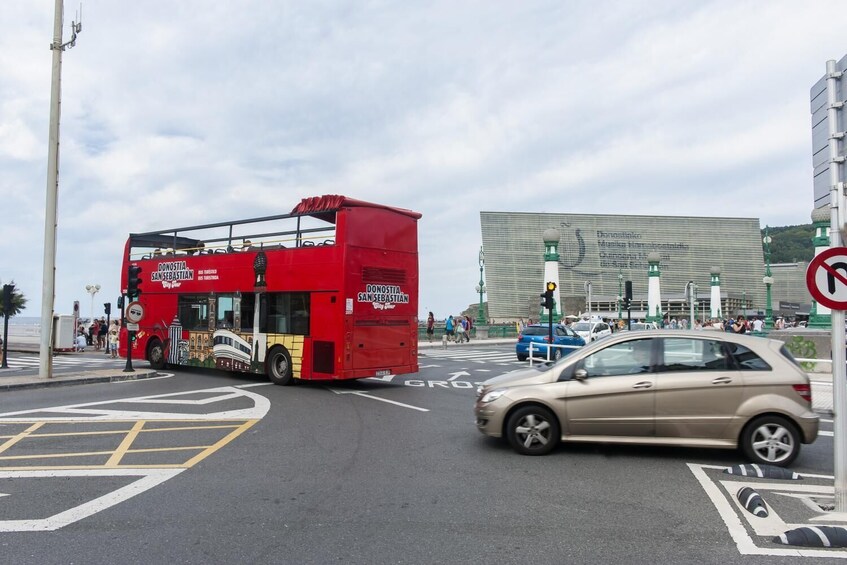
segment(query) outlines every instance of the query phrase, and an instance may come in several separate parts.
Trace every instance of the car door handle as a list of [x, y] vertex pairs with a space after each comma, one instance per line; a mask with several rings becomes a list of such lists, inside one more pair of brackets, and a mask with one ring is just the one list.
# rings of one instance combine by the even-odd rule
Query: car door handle
[[732, 378], [727, 376], [723, 376], [725, 377], [719, 377], [715, 378], [712, 382], [712, 384], [727, 384], [732, 382]]
[[632, 388], [637, 389], [645, 389], [653, 387], [653, 383], [649, 381], [642, 381], [633, 385]]

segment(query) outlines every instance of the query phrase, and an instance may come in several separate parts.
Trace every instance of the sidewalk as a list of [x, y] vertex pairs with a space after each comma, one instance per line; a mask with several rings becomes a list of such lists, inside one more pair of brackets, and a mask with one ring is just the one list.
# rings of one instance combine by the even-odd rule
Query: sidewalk
[[[32, 370], [13, 367], [0, 369], [0, 394], [4, 391], [55, 386], [64, 386], [82, 384], [89, 384], [144, 379], [156, 376], [157, 372], [149, 367], [148, 363], [135, 360], [133, 364], [140, 364], [141, 368], [135, 367], [133, 372], [124, 372], [123, 367], [118, 368], [61, 373], [54, 372], [50, 379], [41, 378], [38, 374], [32, 374]], [[23, 342], [14, 342], [10, 341], [8, 348], [9, 353], [24, 353], [34, 355], [39, 355], [39, 348], [38, 344]], [[77, 355], [86, 355], [83, 353], [55, 353], [54, 358]], [[105, 354], [97, 350], [97, 356]]]
[[49, 379], [42, 378], [37, 375], [15, 375], [16, 369], [0, 369], [0, 394], [4, 391], [55, 386], [62, 386], [111, 382], [143, 379], [157, 376], [157, 372], [148, 367], [143, 369], [137, 369], [133, 372], [125, 372], [121, 369], [114, 369], [87, 371], [77, 373], [55, 374]]

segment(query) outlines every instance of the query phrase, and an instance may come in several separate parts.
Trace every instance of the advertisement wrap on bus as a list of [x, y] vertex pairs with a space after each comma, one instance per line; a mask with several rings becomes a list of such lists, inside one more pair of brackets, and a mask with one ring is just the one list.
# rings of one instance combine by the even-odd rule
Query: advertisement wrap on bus
[[144, 316], [133, 326], [135, 339], [130, 342], [127, 327], [121, 328], [120, 355], [148, 361], [155, 370], [169, 366], [189, 366], [265, 374], [276, 384], [290, 384], [299, 380], [334, 380], [418, 372], [417, 346], [418, 265], [417, 212], [356, 200], [336, 194], [303, 199], [289, 214], [131, 234], [125, 246], [122, 274], [122, 289], [139, 291], [132, 299]]

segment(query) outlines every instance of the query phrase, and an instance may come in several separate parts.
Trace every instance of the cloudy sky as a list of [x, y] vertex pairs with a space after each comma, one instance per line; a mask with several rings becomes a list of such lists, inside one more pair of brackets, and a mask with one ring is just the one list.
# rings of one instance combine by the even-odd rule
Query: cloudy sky
[[[95, 311], [118, 296], [122, 249], [128, 233], [287, 212], [304, 196], [339, 194], [420, 211], [420, 309], [443, 317], [477, 301], [480, 210], [499, 211], [759, 217], [763, 225], [808, 224], [812, 201], [809, 89], [824, 73], [826, 61], [847, 54], [842, 1], [635, 1], [324, 1], [244, 0], [220, 3], [196, 0], [89, 0], [83, 4], [82, 33], [63, 59], [58, 233], [55, 312], [69, 314], [75, 299], [89, 315], [87, 284], [101, 284]], [[22, 315], [40, 317], [47, 166], [53, 0], [2, 0], [0, 48], [0, 281], [14, 280], [30, 301]], [[65, 4], [65, 40], [80, 6]]]

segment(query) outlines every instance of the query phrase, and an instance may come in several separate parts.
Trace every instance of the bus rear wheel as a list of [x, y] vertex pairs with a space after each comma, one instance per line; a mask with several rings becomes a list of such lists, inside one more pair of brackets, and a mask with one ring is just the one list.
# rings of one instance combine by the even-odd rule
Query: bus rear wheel
[[278, 346], [271, 350], [266, 360], [266, 371], [269, 378], [274, 384], [286, 386], [294, 383], [293, 372], [291, 357], [286, 348], [282, 346]]
[[157, 339], [153, 339], [148, 346], [147, 353], [147, 358], [151, 366], [155, 370], [162, 370], [165, 366], [165, 361], [164, 348], [162, 342]]

